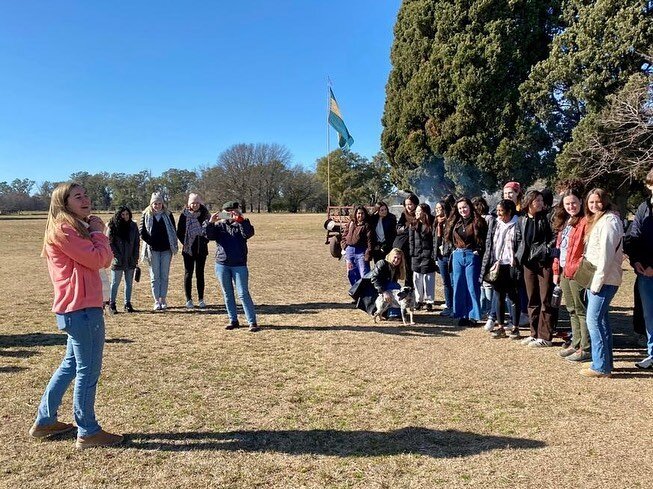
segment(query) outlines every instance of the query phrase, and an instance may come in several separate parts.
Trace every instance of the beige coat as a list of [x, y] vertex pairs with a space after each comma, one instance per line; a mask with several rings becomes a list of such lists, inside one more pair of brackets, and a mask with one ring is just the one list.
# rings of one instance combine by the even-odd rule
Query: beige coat
[[597, 268], [589, 290], [597, 294], [604, 284], [618, 286], [622, 283], [623, 243], [623, 225], [617, 216], [611, 212], [606, 212], [595, 224], [589, 236], [584, 256], [589, 261]]

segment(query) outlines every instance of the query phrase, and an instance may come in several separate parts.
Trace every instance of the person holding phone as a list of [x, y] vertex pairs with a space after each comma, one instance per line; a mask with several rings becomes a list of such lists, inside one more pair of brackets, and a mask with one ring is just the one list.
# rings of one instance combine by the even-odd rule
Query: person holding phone
[[42, 439], [74, 430], [76, 426], [58, 420], [58, 410], [65, 392], [74, 379], [73, 414], [77, 429], [76, 449], [116, 445], [123, 441], [123, 435], [109, 433], [103, 430], [96, 419], [94, 410], [96, 390], [102, 367], [103, 348], [105, 340], [105, 325], [103, 317], [103, 297], [100, 270], [111, 265], [113, 257], [108, 237], [104, 233], [106, 227], [100, 218], [91, 214], [91, 201], [83, 187], [75, 182], [61, 184], [53, 191], [47, 221], [42, 256], [46, 258], [48, 269], [54, 288], [54, 298], [52, 310], [56, 315], [58, 328], [67, 334], [67, 345], [64, 359], [49, 381], [38, 408], [36, 420], [28, 432], [33, 438]]
[[256, 332], [260, 330], [257, 322], [254, 304], [250, 294], [248, 285], [249, 273], [247, 265], [247, 257], [248, 253], [247, 242], [254, 234], [254, 229], [249, 220], [243, 217], [240, 211], [240, 207], [238, 201], [229, 201], [223, 205], [223, 212], [228, 213], [228, 218], [224, 219], [225, 214], [219, 212], [213, 213], [204, 227], [206, 236], [210, 240], [215, 240], [217, 245], [215, 260], [215, 273], [221, 287], [229, 321], [225, 329], [231, 330], [241, 326], [238, 320], [234, 289], [234, 283], [251, 332]]

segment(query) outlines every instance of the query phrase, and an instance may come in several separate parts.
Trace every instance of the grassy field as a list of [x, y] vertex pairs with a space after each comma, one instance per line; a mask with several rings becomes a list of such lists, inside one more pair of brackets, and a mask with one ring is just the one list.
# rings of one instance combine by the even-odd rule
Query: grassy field
[[[147, 274], [135, 288], [134, 306], [144, 312], [107, 317], [107, 342], [96, 410], [104, 429], [126, 433], [127, 441], [121, 448], [75, 451], [73, 435], [39, 443], [27, 436], [41, 393], [64, 352], [65, 336], [58, 333], [51, 309], [52, 289], [40, 251], [44, 219], [0, 220], [0, 477], [0, 487], [228, 487], [354, 487], [377, 488], [414, 487], [651, 487], [653, 374], [636, 370], [633, 364], [644, 352], [634, 346], [631, 332], [632, 274], [629, 270], [613, 304], [616, 368], [614, 379], [587, 379], [577, 374], [580, 367], [558, 358], [557, 348], [533, 350], [506, 340], [492, 340], [480, 329], [457, 328], [454, 321], [423, 312], [416, 315], [417, 326], [399, 327], [397, 322], [374, 323], [363, 312], [353, 309], [347, 294], [344, 264], [328, 256], [321, 215], [251, 215], [257, 234], [250, 242], [251, 289], [263, 331], [253, 334], [244, 329], [227, 331], [221, 295], [210, 265], [207, 269], [207, 311], [185, 311], [182, 287], [182, 258], [173, 258], [169, 312], [153, 313]], [[71, 392], [58, 413], [63, 421], [71, 421]]]

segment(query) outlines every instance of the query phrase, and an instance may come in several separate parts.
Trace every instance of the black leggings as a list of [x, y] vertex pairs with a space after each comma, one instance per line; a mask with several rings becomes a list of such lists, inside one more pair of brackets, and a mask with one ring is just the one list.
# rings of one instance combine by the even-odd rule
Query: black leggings
[[184, 278], [184, 285], [186, 300], [191, 300], [192, 296], [192, 279], [194, 268], [196, 268], [196, 275], [198, 296], [198, 300], [203, 300], [205, 286], [204, 271], [207, 256], [191, 256], [185, 253], [182, 253], [185, 271]]

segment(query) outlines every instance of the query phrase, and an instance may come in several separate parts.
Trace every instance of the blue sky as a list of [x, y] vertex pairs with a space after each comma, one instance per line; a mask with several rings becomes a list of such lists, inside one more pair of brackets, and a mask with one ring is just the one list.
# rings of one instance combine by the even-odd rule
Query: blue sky
[[[75, 171], [133, 173], [146, 169], [157, 175], [170, 168], [192, 169], [214, 164], [219, 153], [234, 143], [282, 143], [293, 153], [295, 163], [313, 169], [316, 159], [326, 154], [326, 80], [329, 75], [345, 121], [355, 141], [352, 150], [370, 158], [380, 149], [381, 123], [393, 28], [401, 0], [190, 1], [41, 1], [0, 2], [0, 182], [26, 177], [38, 182], [64, 180]], [[337, 136], [331, 130], [331, 148], [337, 147]]]

